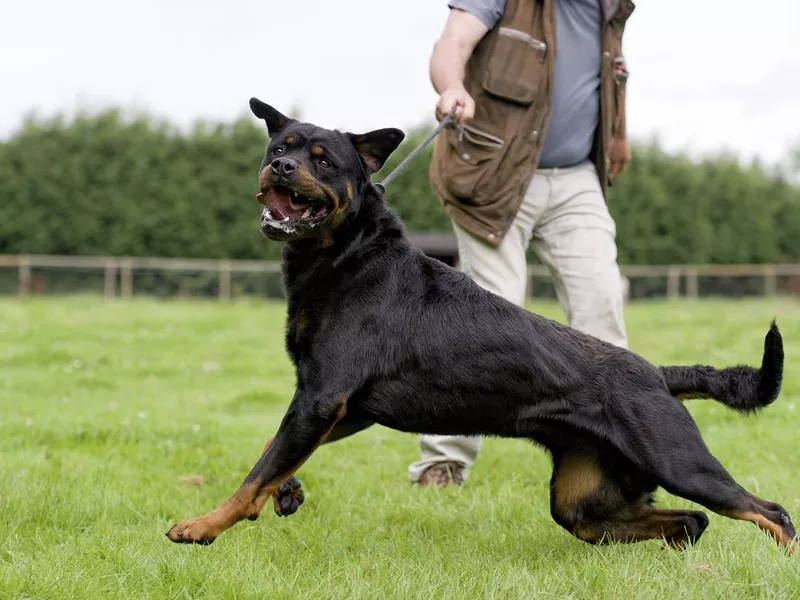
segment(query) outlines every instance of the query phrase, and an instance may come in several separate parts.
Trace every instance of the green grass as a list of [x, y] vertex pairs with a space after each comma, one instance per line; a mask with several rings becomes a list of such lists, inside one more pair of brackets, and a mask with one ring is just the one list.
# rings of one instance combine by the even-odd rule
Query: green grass
[[[293, 374], [282, 346], [284, 305], [242, 301], [230, 304], [180, 301], [104, 302], [98, 298], [75, 298], [0, 302], [0, 598], [426, 598], [800, 598], [800, 556], [787, 557], [753, 525], [711, 515], [711, 525], [698, 545], [684, 553], [665, 549], [657, 542], [596, 548], [576, 540], [551, 521], [548, 502], [549, 460], [542, 450], [517, 440], [488, 440], [466, 487], [438, 490], [413, 488], [407, 481], [406, 465], [417, 456], [416, 437], [376, 427], [342, 442], [321, 448], [299, 472], [307, 493], [305, 505], [290, 519], [278, 519], [267, 509], [259, 521], [240, 523], [209, 547], [174, 545], [163, 535], [172, 524], [207, 512], [235, 490], [278, 425], [292, 392]], [[796, 301], [656, 302], [629, 306], [626, 314], [632, 349], [658, 363], [757, 363], [769, 319], [776, 314], [786, 339], [787, 370], [783, 397], [758, 418], [745, 418], [710, 402], [696, 401], [690, 407], [711, 450], [743, 485], [764, 498], [781, 503], [800, 520], [800, 455], [797, 442], [800, 390], [800, 305]], [[691, 506], [659, 491], [659, 502], [666, 506]], [[181, 482], [183, 475], [201, 475], [206, 482], [199, 487]], [[561, 319], [556, 305], [543, 304], [539, 312]]]

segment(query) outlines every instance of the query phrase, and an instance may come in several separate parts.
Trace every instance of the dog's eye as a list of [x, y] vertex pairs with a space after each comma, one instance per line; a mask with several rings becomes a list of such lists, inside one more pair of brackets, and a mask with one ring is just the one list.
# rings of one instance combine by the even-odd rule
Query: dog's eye
[[328, 160], [322, 159], [319, 162], [320, 165], [324, 168], [329, 168], [331, 165]]
[[284, 154], [283, 153], [283, 148], [281, 147], [277, 147], [273, 150], [273, 154], [278, 155]]

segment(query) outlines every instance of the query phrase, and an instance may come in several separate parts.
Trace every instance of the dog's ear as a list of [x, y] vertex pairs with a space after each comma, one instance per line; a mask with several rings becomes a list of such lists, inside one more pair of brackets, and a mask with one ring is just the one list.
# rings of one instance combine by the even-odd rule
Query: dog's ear
[[290, 123], [294, 120], [284, 115], [269, 105], [254, 97], [249, 100], [251, 110], [255, 116], [265, 121], [268, 129], [269, 136], [273, 137], [282, 130]]
[[383, 166], [387, 159], [403, 140], [405, 135], [401, 130], [393, 128], [387, 128], [372, 131], [364, 134], [356, 134], [348, 133], [349, 138], [368, 170], [372, 173], [379, 171]]

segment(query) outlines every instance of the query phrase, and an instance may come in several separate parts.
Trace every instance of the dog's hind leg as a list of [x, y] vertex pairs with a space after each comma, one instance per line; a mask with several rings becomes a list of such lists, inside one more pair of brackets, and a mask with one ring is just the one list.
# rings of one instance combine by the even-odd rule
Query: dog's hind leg
[[220, 506], [204, 516], [177, 524], [168, 531], [167, 536], [173, 542], [211, 544], [219, 534], [245, 518], [254, 519], [268, 499], [273, 496], [326, 438], [345, 414], [347, 397], [343, 396], [326, 400], [317, 401], [297, 392], [275, 436], [267, 445], [263, 454], [234, 495]]
[[635, 405], [635, 410], [615, 411], [611, 416], [620, 432], [624, 432], [624, 444], [628, 449], [628, 458], [636, 462], [640, 469], [652, 475], [666, 491], [702, 505], [717, 513], [731, 518], [755, 522], [761, 529], [771, 534], [779, 544], [794, 549], [797, 545], [795, 529], [786, 510], [778, 504], [766, 501], [754, 496], [737, 483], [707, 448], [696, 425], [687, 410], [680, 402], [665, 393], [645, 396]]
[[651, 485], [642, 485], [637, 475], [626, 476], [635, 471], [632, 465], [620, 460], [612, 465], [594, 449], [585, 447], [580, 449], [553, 453], [554, 469], [551, 481], [551, 512], [555, 521], [578, 538], [589, 543], [600, 544], [614, 541], [627, 543], [655, 539], [664, 539], [672, 546], [682, 548], [697, 541], [709, 523], [707, 516], [701, 511], [660, 509], [651, 505]]

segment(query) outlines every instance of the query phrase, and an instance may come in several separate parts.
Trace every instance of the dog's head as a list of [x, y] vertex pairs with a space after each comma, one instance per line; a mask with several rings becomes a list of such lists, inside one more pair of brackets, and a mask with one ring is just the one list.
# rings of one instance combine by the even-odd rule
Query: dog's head
[[328, 239], [347, 217], [358, 212], [371, 174], [381, 169], [386, 160], [404, 138], [403, 132], [397, 129], [382, 129], [363, 134], [344, 133], [293, 120], [256, 98], [251, 98], [250, 105], [252, 112], [266, 123], [270, 138], [259, 172], [260, 190], [256, 197], [263, 207], [261, 230], [266, 237], [280, 241], [290, 241], [313, 238]]

